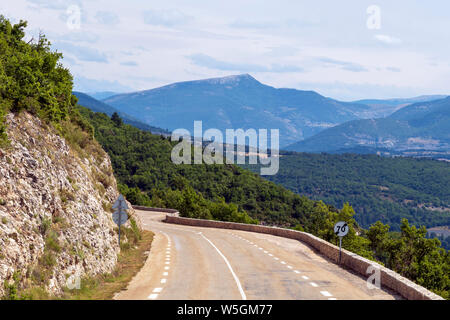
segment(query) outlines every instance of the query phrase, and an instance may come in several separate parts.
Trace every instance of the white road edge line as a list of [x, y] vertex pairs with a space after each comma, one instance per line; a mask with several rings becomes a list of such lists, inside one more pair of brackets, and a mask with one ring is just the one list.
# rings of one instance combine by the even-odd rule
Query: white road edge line
[[224, 260], [228, 267], [233, 277], [234, 278], [240, 293], [243, 300], [247, 300], [245, 293], [242, 288], [241, 284], [237, 276], [233, 270], [230, 264], [227, 259], [217, 247], [205, 236], [201, 233], [199, 234], [212, 245], [216, 250], [219, 254]]

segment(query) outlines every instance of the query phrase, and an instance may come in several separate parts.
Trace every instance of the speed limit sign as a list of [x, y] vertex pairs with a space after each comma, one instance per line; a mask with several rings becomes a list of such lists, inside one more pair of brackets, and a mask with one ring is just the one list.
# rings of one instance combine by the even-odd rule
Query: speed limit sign
[[341, 263], [342, 247], [342, 238], [348, 233], [349, 229], [349, 227], [347, 223], [343, 221], [338, 221], [334, 226], [334, 232], [339, 238], [339, 264]]
[[347, 235], [349, 228], [347, 223], [343, 221], [339, 221], [341, 222], [337, 222], [334, 227], [334, 232], [337, 236], [342, 237], [346, 235]]

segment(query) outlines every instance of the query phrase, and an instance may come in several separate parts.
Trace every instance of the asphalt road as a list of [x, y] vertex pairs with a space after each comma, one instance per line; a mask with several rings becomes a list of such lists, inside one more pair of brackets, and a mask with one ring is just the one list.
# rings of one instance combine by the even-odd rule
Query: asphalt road
[[268, 300], [272, 299], [295, 300], [306, 299], [315, 300], [380, 299], [399, 299], [394, 293], [379, 289], [368, 289], [366, 279], [330, 262], [299, 241], [263, 234], [234, 230], [194, 227], [162, 223], [165, 213], [142, 211], [137, 210], [145, 229], [153, 231], [155, 236], [146, 264], [130, 283], [127, 289], [116, 295], [115, 299], [151, 299], [176, 300], [195, 299], [204, 300], [213, 299], [218, 300], [229, 299]]

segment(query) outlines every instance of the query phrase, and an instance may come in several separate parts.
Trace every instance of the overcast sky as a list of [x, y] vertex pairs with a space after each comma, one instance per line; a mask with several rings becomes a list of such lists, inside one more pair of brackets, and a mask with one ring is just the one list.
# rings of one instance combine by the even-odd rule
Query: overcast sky
[[263, 83], [274, 86], [313, 90], [330, 97], [343, 100], [354, 100], [364, 98], [386, 98], [415, 96], [425, 94], [450, 94], [450, 1], [443, 0], [371, 1], [360, 0], [322, 1], [279, 0], [275, 1], [247, 0], [167, 0], [163, 1], [129, 0], [9, 0], [0, 2], [0, 13], [17, 23], [21, 19], [29, 21], [28, 36], [37, 35], [40, 29], [64, 55], [64, 64], [69, 67], [75, 78], [75, 89], [84, 92], [105, 91], [122, 92], [149, 89], [175, 82], [246, 73], [250, 74]]

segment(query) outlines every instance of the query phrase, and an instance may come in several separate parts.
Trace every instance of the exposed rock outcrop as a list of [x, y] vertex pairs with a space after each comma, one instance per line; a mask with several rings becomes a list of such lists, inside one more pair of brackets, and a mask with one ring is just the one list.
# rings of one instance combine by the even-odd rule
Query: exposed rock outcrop
[[8, 136], [11, 142], [9, 146], [0, 149], [0, 296], [5, 294], [4, 282], [9, 283], [14, 280], [20, 286], [36, 282], [52, 294], [59, 294], [67, 284], [67, 280], [72, 274], [82, 277], [111, 272], [115, 266], [119, 250], [116, 227], [112, 220], [110, 211], [111, 205], [118, 196], [118, 192], [109, 157], [95, 141], [90, 143], [95, 146], [97, 152], [94, 156], [88, 152], [83, 156], [71, 146], [51, 128], [35, 117], [27, 113], [7, 115]]

